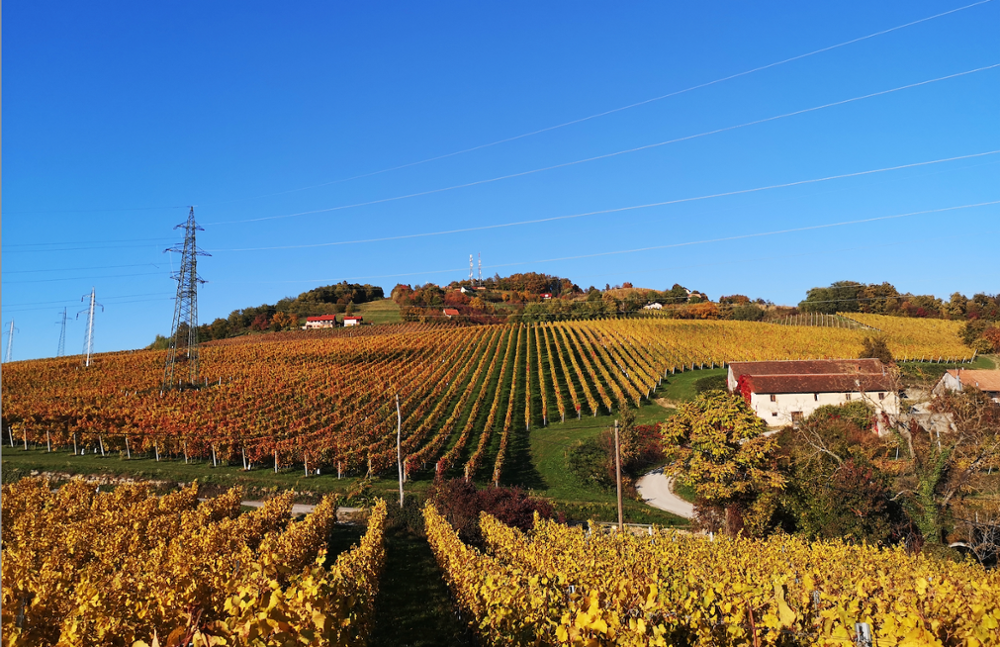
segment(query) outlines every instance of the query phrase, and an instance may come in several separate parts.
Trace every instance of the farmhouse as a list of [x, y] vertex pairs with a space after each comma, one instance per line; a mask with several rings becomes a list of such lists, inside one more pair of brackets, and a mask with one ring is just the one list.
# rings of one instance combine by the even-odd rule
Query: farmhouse
[[[803, 360], [730, 363], [727, 383], [729, 390], [743, 395], [755, 412], [771, 426], [781, 426], [798, 423], [822, 405], [838, 405], [853, 401], [863, 401], [878, 413], [894, 417], [899, 415], [899, 397], [892, 380], [879, 359], [861, 359], [857, 360]], [[882, 425], [881, 419], [878, 424], [881, 433]]]
[[542, 300], [549, 300], [552, 298], [552, 294], [547, 292], [546, 293], [542, 293], [539, 295]]
[[1000, 403], [1000, 370], [976, 370], [952, 369], [945, 372], [933, 391], [936, 395], [946, 391], [961, 391], [966, 387], [978, 388], [996, 402]]
[[355, 326], [363, 324], [363, 316], [345, 316], [343, 319], [343, 326]]
[[336, 324], [336, 315], [332, 315], [313, 316], [307, 317], [303, 330], [307, 330], [321, 328], [333, 328]]
[[460, 314], [458, 310], [453, 308], [443, 308], [443, 314], [449, 319], [454, 316], [458, 316]]

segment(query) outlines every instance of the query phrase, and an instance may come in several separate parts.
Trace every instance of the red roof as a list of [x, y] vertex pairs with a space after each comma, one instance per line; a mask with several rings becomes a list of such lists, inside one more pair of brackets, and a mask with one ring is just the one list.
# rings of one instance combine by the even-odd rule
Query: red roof
[[324, 315], [320, 316], [313, 316], [307, 317], [307, 321], [336, 321], [336, 315]]
[[448, 316], [456, 316], [460, 314], [458, 310], [453, 308], [445, 308], [443, 311], [444, 314]]
[[879, 374], [821, 374], [803, 375], [796, 375], [748, 375], [747, 380], [751, 392], [761, 394], [802, 393], [831, 393], [893, 391], [892, 377]]
[[346, 316], [343, 318], [345, 322], [346, 321], [350, 320], [357, 321], [363, 321], [363, 317], [361, 316]]
[[848, 375], [867, 374], [884, 374], [884, 367], [881, 361], [877, 359], [842, 359], [838, 360], [798, 360], [747, 362], [731, 362], [729, 366], [735, 379], [739, 379], [743, 375], [759, 376], [776, 375], [819, 375], [844, 374]]

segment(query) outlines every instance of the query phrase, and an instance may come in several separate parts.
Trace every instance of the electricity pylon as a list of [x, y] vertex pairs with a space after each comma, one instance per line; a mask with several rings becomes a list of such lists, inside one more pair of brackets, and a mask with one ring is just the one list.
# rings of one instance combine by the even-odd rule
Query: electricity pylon
[[[94, 287], [89, 295], [89, 307], [77, 313], [76, 318], [78, 319], [80, 314], [87, 311], [87, 327], [84, 342], [84, 352], [85, 358], [84, 365], [89, 368], [91, 361], [91, 355], [93, 351], [94, 331], [94, 322], [95, 308], [99, 305], [104, 312], [104, 306], [96, 302], [96, 292]], [[88, 297], [85, 294], [80, 301], [86, 301]]]
[[65, 355], [65, 340], [67, 317], [67, 310], [65, 307], [60, 320], [54, 323], [61, 324], [61, 329], [56, 357], [61, 357]]
[[19, 333], [19, 329], [15, 328], [14, 324], [14, 320], [11, 320], [10, 324], [6, 351], [4, 363], [8, 363], [12, 361], [12, 349], [13, 335], [16, 329]]
[[211, 256], [196, 247], [196, 231], [204, 231], [195, 221], [194, 210], [191, 206], [188, 218], [185, 222], [178, 225], [174, 229], [184, 228], [185, 236], [182, 245], [169, 248], [164, 252], [177, 252], [182, 254], [180, 269], [172, 274], [172, 278], [177, 281], [177, 289], [174, 312], [163, 378], [163, 389], [170, 389], [176, 386], [193, 385], [197, 382], [198, 370], [198, 322], [197, 291], [198, 285], [205, 282], [197, 275], [197, 256]]

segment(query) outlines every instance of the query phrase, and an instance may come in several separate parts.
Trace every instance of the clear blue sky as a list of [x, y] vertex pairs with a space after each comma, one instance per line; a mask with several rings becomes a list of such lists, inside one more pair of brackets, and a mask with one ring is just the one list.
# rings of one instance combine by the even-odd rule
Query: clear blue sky
[[[737, 195], [497, 229], [311, 248], [304, 245], [480, 227], [697, 197], [1000, 150], [1000, 67], [826, 108], [585, 163], [409, 198], [286, 218], [224, 224], [382, 200], [510, 175], [752, 122], [1000, 63], [1000, 0], [638, 107], [463, 154], [349, 181], [331, 182], [459, 151], [626, 106], [958, 8], [970, 1], [893, 2], [497, 3], [197, 2], [7, 2], [3, 17], [3, 115], [2, 324], [15, 320], [14, 360], [55, 355], [58, 337], [57, 315], [67, 305], [72, 319], [93, 285], [106, 309], [95, 318], [97, 351], [142, 347], [169, 330], [175, 286], [168, 276], [177, 255], [164, 254], [191, 204], [205, 227], [198, 244], [213, 254], [201, 262], [200, 321], [344, 279], [378, 284], [446, 282], [466, 276], [469, 253], [482, 253], [485, 272], [542, 271], [569, 277], [582, 286], [622, 283], [664, 289], [677, 282], [711, 295], [739, 293], [794, 305], [809, 288], [838, 280], [889, 281], [902, 290], [939, 295], [1000, 291], [998, 205], [686, 246], [664, 246], [931, 210], [1000, 200], [1000, 154]], [[67, 325], [67, 352], [80, 353], [85, 325], [82, 318]], [[649, 247], [657, 249], [614, 255], [590, 255]]]

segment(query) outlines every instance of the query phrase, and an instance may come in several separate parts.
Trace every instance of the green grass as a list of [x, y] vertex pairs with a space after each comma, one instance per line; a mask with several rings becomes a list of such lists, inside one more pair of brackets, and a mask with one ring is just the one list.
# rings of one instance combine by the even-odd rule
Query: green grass
[[363, 317], [366, 324], [385, 324], [402, 323], [399, 306], [389, 298], [355, 306], [355, 315], [359, 315]]
[[690, 503], [694, 503], [696, 496], [694, 488], [688, 485], [682, 484], [674, 481], [672, 485], [672, 489], [675, 494], [682, 499]]
[[665, 387], [661, 386], [661, 396], [674, 403], [687, 402], [693, 400], [697, 394], [695, 390], [695, 382], [702, 378], [727, 374], [727, 369], [723, 368], [688, 371], [668, 376]]
[[944, 363], [920, 362], [900, 362], [899, 366], [901, 370], [903, 379], [907, 382], [913, 384], [918, 384], [922, 382], [937, 382], [947, 370], [959, 368], [968, 369], [981, 369], [990, 370], [995, 369], [997, 365], [996, 356], [989, 356], [979, 355], [972, 363]]

